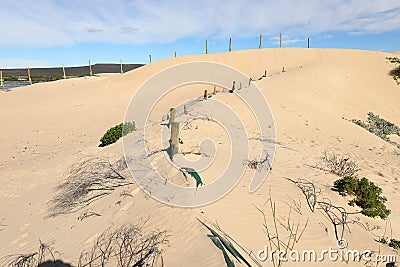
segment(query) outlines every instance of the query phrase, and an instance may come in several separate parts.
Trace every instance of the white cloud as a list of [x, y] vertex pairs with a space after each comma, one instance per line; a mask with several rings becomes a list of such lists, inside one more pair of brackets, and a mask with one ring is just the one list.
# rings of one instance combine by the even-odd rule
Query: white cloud
[[0, 42], [0, 46], [43, 46], [66, 45], [83, 42], [102, 42], [140, 44], [155, 42], [160, 43], [171, 42], [182, 38], [245, 37], [261, 34], [272, 36], [283, 32], [292, 36], [321, 35], [334, 31], [340, 31], [356, 33], [378, 33], [400, 29], [400, 0], [332, 0], [328, 1], [312, 0], [288, 0], [284, 1], [270, 0], [261, 1], [257, 0], [221, 0], [217, 1], [211, 0], [196, 1], [188, 0], [163, 1], [159, 0], [71, 0], [67, 1], [57, 0], [40, 0], [36, 1], [26, 0], [2, 0], [1, 11], [2, 28]]
[[32, 68], [36, 67], [47, 67], [51, 64], [48, 61], [35, 59], [0, 59], [0, 65], [3, 69], [16, 68], [27, 68], [28, 66]]

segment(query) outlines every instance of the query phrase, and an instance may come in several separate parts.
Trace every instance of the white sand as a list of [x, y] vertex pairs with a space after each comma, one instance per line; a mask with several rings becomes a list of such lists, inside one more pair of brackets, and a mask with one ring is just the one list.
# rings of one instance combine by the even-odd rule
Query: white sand
[[[270, 192], [277, 205], [279, 216], [287, 216], [289, 209], [288, 204], [301, 203], [301, 214], [292, 210], [292, 221], [304, 223], [308, 218], [309, 222], [304, 234], [295, 248], [320, 250], [337, 247], [333, 227], [320, 211], [310, 211], [300, 190], [284, 178], [312, 180], [322, 190], [321, 197], [328, 197], [334, 204], [352, 211], [358, 210], [347, 205], [347, 201], [329, 188], [338, 177], [307, 166], [316, 164], [324, 151], [328, 150], [349, 155], [359, 163], [361, 176], [365, 176], [381, 187], [392, 212], [390, 217], [393, 237], [400, 239], [400, 183], [400, 150], [344, 119], [366, 119], [367, 113], [371, 111], [400, 126], [400, 88], [388, 74], [390, 66], [384, 58], [395, 54], [367, 51], [330, 49], [260, 49], [214, 54], [178, 57], [156, 62], [125, 74], [65, 80], [19, 88], [7, 93], [0, 93], [0, 218], [5, 217], [4, 226], [0, 228], [0, 257], [11, 254], [35, 251], [39, 240], [52, 243], [64, 261], [76, 265], [80, 252], [93, 242], [94, 238], [108, 226], [137, 221], [140, 217], [150, 218], [148, 227], [169, 230], [169, 244], [163, 248], [163, 256], [166, 266], [224, 266], [223, 255], [207, 236], [208, 232], [195, 218], [216, 222], [242, 245], [255, 253], [269, 243], [262, 229], [262, 216], [254, 205], [270, 213], [268, 206], [264, 206]], [[133, 94], [146, 79], [169, 66], [194, 60], [217, 62], [234, 67], [250, 77], [259, 78], [267, 69], [268, 78], [256, 82], [268, 101], [275, 119], [278, 145], [272, 171], [258, 191], [250, 195], [247, 190], [253, 173], [247, 171], [235, 189], [218, 202], [199, 208], [185, 209], [166, 206], [148, 197], [134, 185], [116, 191], [110, 196], [101, 199], [87, 208], [102, 214], [82, 221], [77, 219], [86, 209], [72, 214], [45, 219], [48, 201], [54, 194], [53, 190], [68, 167], [86, 155], [104, 156], [117, 161], [122, 155], [122, 142], [99, 149], [99, 139], [108, 128], [123, 121], [126, 109]], [[380, 226], [379, 230], [367, 231], [358, 224], [350, 224], [351, 233], [346, 230], [345, 237], [351, 249], [381, 251], [382, 254], [396, 254], [391, 249], [374, 241], [385, 231], [385, 221], [354, 214], [351, 218], [371, 227]], [[193, 86], [187, 91], [178, 90], [162, 99], [152, 113], [153, 118], [161, 119], [171, 105], [176, 105], [189, 98], [202, 95], [204, 86]], [[222, 134], [218, 142], [227, 142], [224, 132], [216, 126], [200, 121], [196, 139], [190, 140], [191, 132], [182, 133], [183, 139], [188, 140], [180, 149], [191, 149], [204, 136], [209, 136], [210, 130]], [[207, 183], [222, 172], [227, 164], [226, 157], [230, 152], [222, 144], [214, 164], [203, 173]], [[243, 111], [251, 130], [255, 120], [227, 95], [216, 96]], [[157, 148], [160, 141], [156, 135], [148, 141]], [[120, 193], [125, 190], [132, 192], [133, 197], [121, 198]], [[345, 263], [320, 263], [321, 266], [341, 266]], [[362, 266], [362, 263], [351, 263], [350, 266]]]

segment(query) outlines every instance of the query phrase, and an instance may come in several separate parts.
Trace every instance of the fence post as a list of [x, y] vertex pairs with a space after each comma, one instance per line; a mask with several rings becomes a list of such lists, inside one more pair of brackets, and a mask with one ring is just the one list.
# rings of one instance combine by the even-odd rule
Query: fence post
[[93, 74], [92, 70], [91, 61], [90, 60], [88, 61], [89, 67], [89, 75], [92, 76]]
[[280, 33], [280, 48], [282, 48], [282, 33]]
[[123, 74], [123, 66], [122, 59], [120, 59], [120, 73]]
[[204, 90], [204, 100], [207, 100], [207, 96], [208, 96], [207, 90]]
[[152, 55], [150, 53], [149, 58], [149, 63], [152, 63]]
[[260, 34], [259, 41], [259, 49], [263, 48], [262, 47], [262, 34]]
[[171, 125], [171, 147], [172, 149], [171, 154], [172, 156], [178, 153], [179, 151], [179, 122], [172, 122]]
[[216, 86], [215, 84], [213, 90], [214, 88], [213, 92], [213, 95], [216, 95]]
[[30, 72], [30, 68], [28, 65], [28, 79], [30, 84], [32, 85], [32, 82]]
[[0, 84], [3, 91], [4, 91], [4, 86], [3, 77], [3, 73], [4, 72], [0, 71]]
[[64, 79], [66, 79], [66, 76], [64, 64], [62, 64], [63, 78]]
[[310, 48], [310, 38], [308, 38], [308, 48]]
[[175, 50], [174, 55], [174, 57], [177, 57], [177, 54]]
[[174, 108], [170, 108], [170, 114], [169, 121], [169, 125], [170, 127], [171, 123], [175, 121], [176, 109]]
[[206, 54], [208, 54], [208, 40], [206, 40]]
[[231, 53], [232, 49], [232, 38], [230, 38], [229, 43], [229, 50]]

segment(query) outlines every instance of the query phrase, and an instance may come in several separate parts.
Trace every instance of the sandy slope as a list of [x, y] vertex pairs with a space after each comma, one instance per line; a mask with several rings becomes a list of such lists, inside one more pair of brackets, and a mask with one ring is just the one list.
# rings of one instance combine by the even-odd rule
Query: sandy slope
[[[360, 173], [382, 187], [392, 213], [391, 220], [393, 237], [400, 238], [400, 199], [399, 194], [400, 150], [344, 119], [365, 119], [369, 110], [400, 126], [400, 88], [387, 73], [391, 67], [384, 58], [390, 54], [367, 51], [327, 49], [260, 49], [206, 55], [186, 56], [156, 62], [125, 74], [66, 80], [34, 85], [0, 94], [0, 216], [5, 217], [4, 226], [0, 228], [0, 256], [35, 251], [39, 240], [52, 243], [64, 260], [76, 264], [80, 251], [108, 226], [137, 221], [142, 217], [150, 219], [148, 227], [169, 230], [170, 242], [163, 250], [166, 266], [225, 266], [222, 254], [207, 237], [208, 231], [197, 222], [197, 217], [217, 223], [242, 245], [255, 253], [269, 243], [262, 229], [262, 215], [254, 206], [261, 208], [270, 216], [268, 205], [264, 205], [270, 192], [277, 204], [278, 214], [287, 217], [289, 206], [302, 205], [298, 212], [292, 210], [292, 220], [303, 224], [309, 219], [307, 228], [296, 248], [320, 250], [337, 247], [333, 227], [320, 211], [312, 213], [308, 208], [301, 191], [285, 178], [303, 178], [314, 182], [322, 190], [320, 198], [327, 197], [334, 203], [351, 211], [356, 210], [346, 205], [348, 201], [329, 189], [336, 177], [308, 166], [316, 164], [325, 150], [348, 154], [357, 161], [361, 169]], [[268, 101], [275, 119], [278, 145], [272, 172], [259, 190], [251, 195], [247, 190], [252, 173], [248, 171], [234, 190], [221, 200], [205, 207], [189, 209], [172, 208], [147, 197], [133, 185], [122, 189], [88, 207], [101, 213], [102, 217], [91, 217], [83, 221], [77, 219], [82, 212], [45, 219], [48, 201], [53, 194], [52, 190], [68, 167], [86, 155], [101, 155], [117, 161], [122, 155], [122, 142], [103, 148], [97, 148], [98, 140], [108, 128], [123, 121], [126, 108], [134, 92], [148, 78], [169, 66], [194, 60], [209, 61], [227, 64], [256, 79], [267, 70], [268, 78], [256, 82]], [[373, 241], [385, 230], [385, 221], [356, 215], [351, 218], [371, 228], [379, 226], [376, 230], [368, 231], [356, 223], [349, 225], [351, 232], [347, 230], [345, 236], [351, 249], [382, 250], [382, 254], [396, 254], [392, 250]], [[189, 90], [175, 94], [184, 99], [195, 96], [201, 96], [204, 86], [194, 86]], [[154, 118], [161, 118], [171, 104], [172, 95], [154, 110]], [[226, 161], [220, 160], [208, 170], [210, 175], [223, 171]], [[213, 125], [198, 124], [198, 135], [207, 135]], [[222, 147], [218, 156], [224, 159], [230, 152]], [[121, 197], [121, 191], [132, 192], [132, 197]], [[223, 100], [228, 96], [216, 95]], [[362, 266], [362, 262], [349, 265]], [[336, 265], [331, 263], [322, 266]]]

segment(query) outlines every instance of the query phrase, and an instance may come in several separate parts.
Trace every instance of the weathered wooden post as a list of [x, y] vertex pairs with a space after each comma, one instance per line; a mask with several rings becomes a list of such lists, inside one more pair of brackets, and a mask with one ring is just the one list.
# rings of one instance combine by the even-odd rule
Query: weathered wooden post
[[286, 72], [285, 69], [284, 65], [282, 71], [282, 72]]
[[185, 104], [184, 107], [184, 115], [187, 115], [188, 111], [187, 113], [187, 108]]
[[282, 48], [282, 33], [280, 33], [280, 48]]
[[66, 79], [66, 76], [64, 64], [62, 64], [63, 78], [64, 79]]
[[206, 54], [208, 54], [208, 40], [206, 40]]
[[216, 95], [216, 85], [214, 85], [213, 90], [213, 95]]
[[152, 55], [150, 53], [149, 58], [149, 63], [152, 63]]
[[263, 48], [262, 47], [262, 34], [260, 34], [259, 41], [259, 49]]
[[179, 122], [171, 122], [171, 138], [170, 142], [171, 150], [171, 154], [172, 156], [178, 153], [179, 153]]
[[208, 96], [207, 90], [204, 90], [204, 94], [203, 99], [206, 100], [207, 100], [207, 96]]
[[173, 122], [175, 121], [176, 111], [176, 109], [174, 108], [170, 108], [169, 124], [169, 125]]
[[123, 66], [122, 59], [120, 59], [120, 73], [123, 74]]
[[30, 72], [30, 68], [28, 65], [28, 79], [30, 84], [32, 84], [32, 82]]
[[177, 54], [175, 50], [174, 55], [174, 57], [177, 57]]
[[310, 38], [308, 38], [308, 48], [310, 48]]
[[92, 76], [93, 76], [92, 68], [90, 59], [88, 62], [89, 66], [89, 75]]
[[3, 91], [4, 91], [4, 84], [3, 77], [3, 73], [4, 72], [0, 71], [0, 84]]
[[231, 53], [232, 49], [232, 38], [230, 38], [229, 43], [229, 50]]

